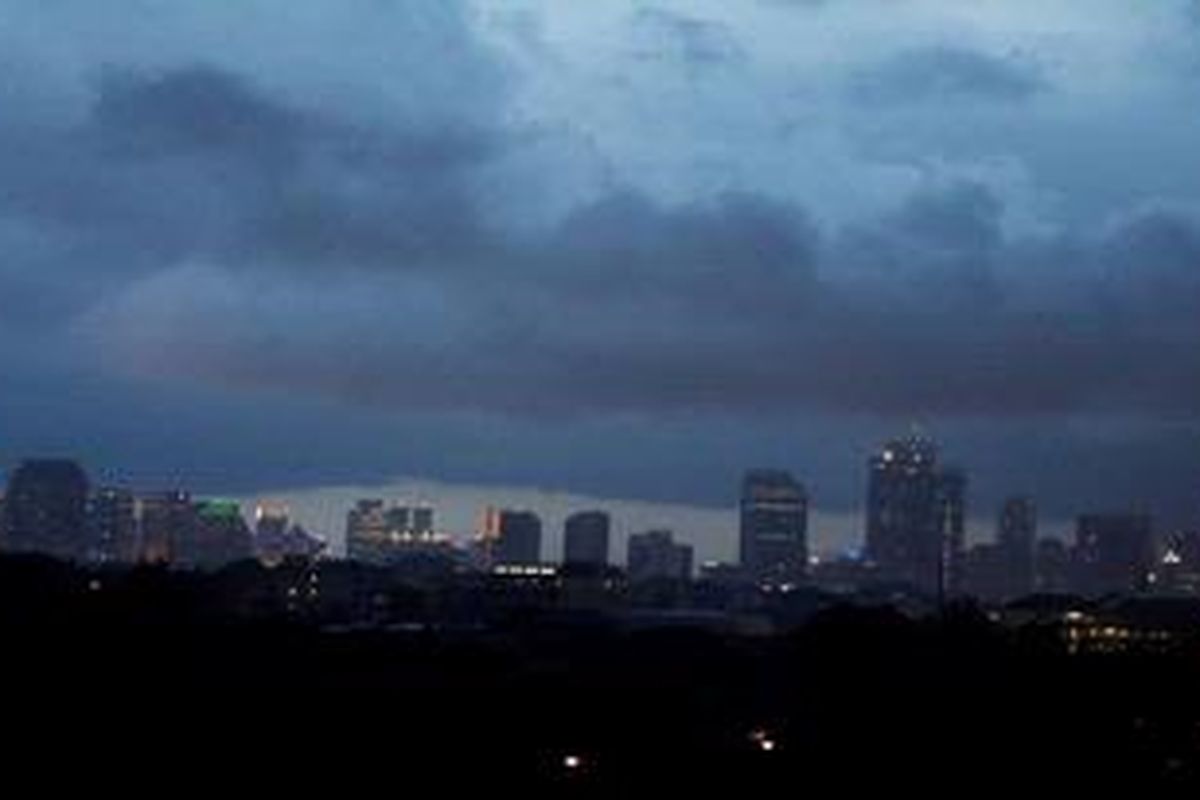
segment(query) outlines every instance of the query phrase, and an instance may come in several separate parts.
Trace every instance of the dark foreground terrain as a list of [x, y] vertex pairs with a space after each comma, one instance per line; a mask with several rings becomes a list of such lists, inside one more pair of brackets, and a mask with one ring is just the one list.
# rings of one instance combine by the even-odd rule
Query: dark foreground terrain
[[102, 593], [9, 566], [1, 571], [3, 763], [11, 786], [33, 786], [39, 796], [67, 789], [130, 795], [310, 793], [338, 796], [441, 796], [468, 782], [496, 795], [684, 796], [703, 792], [838, 792], [838, 796], [934, 796], [1069, 791], [1074, 798], [1092, 792], [1138, 791], [1136, 796], [1161, 797], [1196, 786], [1200, 744], [1200, 660], [1190, 645], [1166, 654], [1068, 655], [1054, 637], [1041, 630], [1003, 631], [966, 606], [918, 623], [885, 608], [833, 608], [791, 633], [772, 637], [736, 637], [668, 627], [639, 631], [530, 614], [490, 627], [377, 630], [282, 621], [248, 621], [207, 614], [163, 572]]

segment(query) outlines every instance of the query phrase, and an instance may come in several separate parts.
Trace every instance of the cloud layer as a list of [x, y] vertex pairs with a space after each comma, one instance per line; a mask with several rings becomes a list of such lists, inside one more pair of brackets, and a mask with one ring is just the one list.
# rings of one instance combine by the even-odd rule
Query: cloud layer
[[[7, 73], [0, 124], [0, 334], [15, 391], [4, 401], [12, 447], [52, 449], [74, 438], [104, 463], [165, 469], [98, 414], [159, 402], [185, 422], [175, 444], [198, 441], [189, 477], [228, 470], [238, 484], [334, 481], [425, 471], [445, 479], [531, 481], [590, 491], [708, 502], [743, 467], [772, 460], [802, 470], [839, 508], [854, 504], [865, 447], [915, 418], [933, 426], [975, 473], [984, 504], [1010, 489], [1038, 488], [1051, 506], [1147, 500], [1186, 517], [1200, 460], [1186, 453], [1200, 426], [1200, 186], [1180, 177], [1197, 165], [1185, 105], [1200, 52], [1184, 26], [1189, 4], [1146, 11], [1114, 0], [1089, 8], [964, 10], [952, 3], [763, 3], [735, 11], [722, 4], [634, 3], [568, 11], [549, 3], [357, 3], [284, 14], [280, 3], [257, 0], [238, 10], [163, 9], [120, 30], [85, 3], [0, 2]], [[301, 428], [322, 467], [270, 455]], [[60, 392], [62, 435], [37, 434], [48, 387]], [[1117, 476], [1095, 466], [1116, 453], [1131, 467]], [[1053, 443], [1071, 464], [1046, 459], [1035, 441]], [[381, 456], [370, 432], [398, 446]], [[275, 433], [247, 433], [274, 415]]]

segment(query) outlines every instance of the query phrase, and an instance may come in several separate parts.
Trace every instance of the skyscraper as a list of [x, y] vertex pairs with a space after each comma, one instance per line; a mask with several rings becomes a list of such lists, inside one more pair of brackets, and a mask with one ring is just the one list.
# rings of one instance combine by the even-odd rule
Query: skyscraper
[[126, 489], [114, 487], [107, 487], [97, 490], [91, 501], [91, 519], [93, 548], [92, 559], [104, 563], [131, 563], [137, 560], [138, 550], [136, 500], [132, 492]]
[[965, 474], [956, 470], [944, 470], [939, 467], [937, 450], [932, 442], [918, 437], [889, 441], [869, 462], [866, 554], [881, 580], [908, 583], [931, 594], [956, 591], [960, 580], [965, 523]]
[[602, 511], [585, 511], [572, 514], [566, 520], [564, 526], [564, 563], [574, 565], [587, 565], [603, 567], [608, 564], [609, 550], [610, 519], [608, 514]]
[[346, 551], [349, 559], [372, 563], [377, 563], [385, 559], [384, 549], [386, 545], [387, 531], [387, 516], [384, 501], [380, 499], [362, 499], [347, 513], [346, 536]]
[[744, 476], [740, 505], [740, 562], [747, 574], [758, 580], [793, 581], [804, 577], [808, 568], [807, 523], [808, 499], [805, 489], [788, 472], [779, 470], [752, 470]]
[[536, 564], [540, 561], [542, 528], [541, 520], [535, 513], [528, 511], [503, 510], [499, 513], [498, 528], [498, 536], [495, 542], [494, 561], [499, 564]]
[[42, 459], [22, 462], [11, 476], [4, 505], [5, 525], [7, 536], [6, 549], [16, 552], [38, 552], [64, 559], [85, 559], [91, 547], [88, 519], [88, 479], [82, 468], [74, 460]]
[[140, 501], [140, 521], [139, 560], [148, 563], [170, 564], [175, 562], [184, 543], [193, 536], [196, 523], [196, 516], [190, 493], [180, 490], [174, 490], [142, 497]]
[[1036, 507], [1029, 497], [1010, 497], [1004, 502], [999, 515], [996, 540], [1001, 564], [1003, 596], [1010, 598], [1027, 594], [1033, 591], [1035, 584], [1035, 548], [1037, 528]]

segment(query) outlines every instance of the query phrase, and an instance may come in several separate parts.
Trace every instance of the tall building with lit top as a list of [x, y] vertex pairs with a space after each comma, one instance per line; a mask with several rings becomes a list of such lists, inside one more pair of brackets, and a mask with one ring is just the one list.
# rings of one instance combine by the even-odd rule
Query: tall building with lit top
[[22, 462], [10, 476], [4, 506], [5, 549], [15, 552], [37, 552], [63, 559], [78, 560], [87, 558], [91, 548], [91, 529], [88, 518], [89, 482], [84, 470], [74, 461], [58, 459], [39, 459]]
[[939, 465], [937, 449], [933, 443], [919, 436], [889, 441], [869, 460], [866, 531], [866, 555], [880, 580], [906, 583], [931, 594], [957, 591], [960, 582], [965, 530], [965, 505], [966, 477], [961, 471], [943, 468]]
[[564, 563], [570, 565], [586, 565], [602, 567], [607, 565], [609, 556], [610, 516], [606, 513], [601, 511], [585, 511], [572, 514], [566, 520], [564, 526]]
[[806, 576], [808, 557], [807, 533], [808, 499], [805, 489], [790, 473], [780, 470], [752, 470], [745, 475], [742, 485], [740, 505], [740, 562], [746, 574], [758, 580], [795, 581]]

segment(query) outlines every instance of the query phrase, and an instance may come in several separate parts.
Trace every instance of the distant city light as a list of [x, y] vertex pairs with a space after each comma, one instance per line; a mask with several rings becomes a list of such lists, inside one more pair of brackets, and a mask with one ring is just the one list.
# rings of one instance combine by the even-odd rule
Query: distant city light
[[567, 770], [575, 771], [581, 768], [583, 763], [580, 756], [572, 754], [569, 754], [563, 757], [563, 765]]
[[757, 729], [752, 731], [749, 738], [762, 752], [772, 752], [776, 750], [778, 745], [776, 740], [770, 736], [768, 732], [762, 729]]

